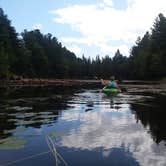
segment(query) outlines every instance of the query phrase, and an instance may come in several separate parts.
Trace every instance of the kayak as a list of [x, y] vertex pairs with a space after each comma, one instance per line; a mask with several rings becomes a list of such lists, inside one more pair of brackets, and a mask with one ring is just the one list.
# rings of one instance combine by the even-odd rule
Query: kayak
[[117, 94], [121, 92], [122, 91], [118, 88], [109, 88], [106, 86], [102, 89], [102, 93], [103, 92], [107, 94]]

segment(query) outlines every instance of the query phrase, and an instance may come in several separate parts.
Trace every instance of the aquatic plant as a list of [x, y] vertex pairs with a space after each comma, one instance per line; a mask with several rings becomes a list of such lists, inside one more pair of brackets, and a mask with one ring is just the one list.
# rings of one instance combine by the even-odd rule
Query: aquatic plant
[[0, 150], [15, 150], [19, 149], [24, 148], [24, 147], [26, 143], [25, 139], [22, 137], [16, 136], [12, 136], [14, 137], [10, 137], [5, 139], [1, 139], [0, 142]]
[[66, 166], [68, 166], [68, 164], [64, 159], [57, 151], [56, 147], [56, 143], [54, 141], [51, 137], [47, 135], [46, 137], [46, 141], [50, 150], [54, 157], [56, 162], [56, 166], [58, 166], [61, 160]]

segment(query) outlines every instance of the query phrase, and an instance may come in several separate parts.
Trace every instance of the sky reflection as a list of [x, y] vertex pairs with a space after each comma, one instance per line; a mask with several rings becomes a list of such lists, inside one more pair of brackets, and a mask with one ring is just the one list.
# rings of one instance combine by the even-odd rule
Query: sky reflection
[[[93, 151], [97, 148], [102, 148], [103, 152], [102, 153], [103, 157], [108, 157], [111, 153], [112, 149], [117, 148], [124, 148], [126, 152], [131, 153], [133, 158], [141, 164], [139, 165], [146, 165], [157, 166], [166, 165], [166, 149], [163, 142], [161, 140], [160, 144], [156, 144], [151, 137], [148, 131], [148, 128], [145, 129], [142, 124], [137, 122], [135, 115], [131, 113], [130, 104], [119, 104], [119, 109], [112, 108], [108, 105], [94, 104], [94, 109], [88, 112], [84, 112], [86, 105], [79, 105], [81, 106], [76, 105], [75, 109], [71, 110], [65, 111], [62, 116], [62, 120], [69, 121], [79, 121], [81, 125], [74, 126], [67, 135], [63, 136], [60, 141], [61, 145], [68, 148], [74, 148], [80, 150], [86, 150]], [[102, 104], [102, 99], [100, 98], [101, 102]]]

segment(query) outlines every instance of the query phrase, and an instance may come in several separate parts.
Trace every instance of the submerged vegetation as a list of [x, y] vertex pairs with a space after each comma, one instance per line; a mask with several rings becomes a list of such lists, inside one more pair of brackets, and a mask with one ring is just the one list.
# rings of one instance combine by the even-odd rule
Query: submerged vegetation
[[165, 67], [166, 63], [166, 19], [163, 14], [159, 14], [155, 21], [153, 26], [151, 32], [147, 32], [142, 38], [139, 37], [135, 44], [131, 49], [129, 57], [124, 57], [118, 49], [113, 58], [108, 55], [101, 59], [99, 55], [94, 59], [86, 58], [83, 54], [82, 58], [78, 58], [74, 53], [70, 51], [59, 42], [57, 38], [49, 34], [44, 35], [38, 30], [34, 30], [30, 31], [24, 30], [21, 34], [17, 34], [16, 30], [11, 24], [11, 22], [8, 18], [4, 13], [3, 9], [0, 8], [0, 75], [1, 79], [10, 78], [14, 76], [18, 76], [32, 78], [93, 78], [104, 77], [106, 78], [113, 74], [118, 77], [124, 79], [162, 79], [166, 75], [166, 71]]

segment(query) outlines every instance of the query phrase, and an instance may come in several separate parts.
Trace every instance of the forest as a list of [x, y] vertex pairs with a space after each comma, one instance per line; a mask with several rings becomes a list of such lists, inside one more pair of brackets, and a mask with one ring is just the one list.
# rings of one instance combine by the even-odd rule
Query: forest
[[74, 53], [70, 51], [58, 41], [58, 39], [51, 34], [42, 34], [38, 29], [30, 31], [25, 30], [20, 34], [18, 34], [5, 13], [1, 7], [0, 10], [0, 78], [3, 79], [10, 78], [14, 76], [20, 76], [24, 78], [69, 78], [73, 79], [78, 78], [84, 79], [99, 78], [109, 78], [112, 74], [119, 79], [131, 79], [154, 80], [158, 80], [162, 79], [166, 77], [166, 19], [164, 15], [160, 13], [156, 18], [151, 28], [150, 32], [146, 32], [144, 36], [137, 39], [135, 43], [131, 49], [129, 54], [127, 57], [122, 55], [118, 49], [113, 57], [107, 55], [101, 58], [99, 54], [94, 59], [90, 57], [86, 59], [83, 54], [82, 58], [77, 57]]

